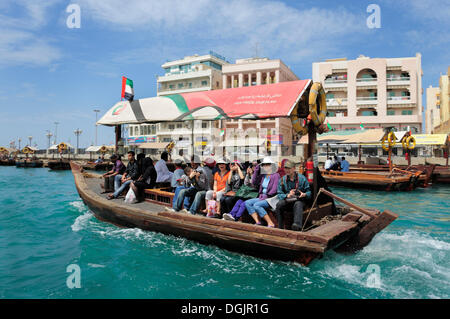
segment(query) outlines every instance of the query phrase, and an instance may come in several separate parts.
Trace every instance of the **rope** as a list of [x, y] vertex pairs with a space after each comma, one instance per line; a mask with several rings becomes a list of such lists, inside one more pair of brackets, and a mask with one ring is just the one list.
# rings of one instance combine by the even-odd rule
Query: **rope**
[[312, 206], [309, 211], [304, 223], [303, 224], [301, 231], [303, 231], [307, 221], [308, 221], [308, 219], [317, 201], [319, 195], [321, 194], [322, 190], [323, 189], [320, 189], [316, 196]]

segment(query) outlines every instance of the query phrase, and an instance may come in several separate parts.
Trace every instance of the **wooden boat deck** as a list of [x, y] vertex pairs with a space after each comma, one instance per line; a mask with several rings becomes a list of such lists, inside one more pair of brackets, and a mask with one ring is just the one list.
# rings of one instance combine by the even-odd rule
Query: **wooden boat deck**
[[[238, 252], [263, 258], [298, 262], [304, 265], [309, 264], [313, 259], [318, 258], [328, 250], [346, 245], [352, 250], [361, 248], [370, 242], [372, 237], [399, 216], [386, 210], [383, 214], [378, 212], [371, 217], [355, 210], [348, 209], [346, 214], [339, 220], [335, 220], [306, 231], [299, 232], [256, 225], [252, 224], [205, 217], [201, 215], [195, 215], [165, 211], [163, 206], [155, 203], [145, 202], [134, 204], [125, 204], [122, 198], [110, 200], [106, 199], [106, 194], [102, 194], [101, 180], [97, 174], [82, 171], [80, 165], [71, 163], [77, 189], [82, 199], [98, 219], [123, 227], [139, 228], [187, 238], [205, 244], [213, 244], [219, 247]], [[330, 211], [330, 206], [326, 204], [316, 210], [317, 218], [324, 212]], [[361, 234], [368, 234], [363, 246], [359, 238]], [[380, 229], [379, 220], [383, 221]]]

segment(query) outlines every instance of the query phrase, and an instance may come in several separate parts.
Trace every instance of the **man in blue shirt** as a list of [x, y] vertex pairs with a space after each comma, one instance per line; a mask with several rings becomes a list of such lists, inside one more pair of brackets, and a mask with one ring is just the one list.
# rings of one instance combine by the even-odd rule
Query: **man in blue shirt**
[[291, 160], [286, 161], [284, 166], [286, 174], [284, 177], [279, 180], [277, 194], [279, 201], [276, 206], [275, 212], [277, 217], [278, 224], [278, 228], [284, 229], [284, 215], [285, 211], [294, 211], [294, 221], [292, 225], [292, 230], [297, 231], [301, 230], [302, 226], [302, 222], [304, 203], [306, 200], [311, 198], [311, 192], [309, 183], [305, 176], [295, 171], [295, 165]]
[[345, 157], [342, 157], [341, 166], [341, 171], [344, 172], [348, 172], [349, 170], [349, 166], [350, 166], [349, 162], [345, 160]]

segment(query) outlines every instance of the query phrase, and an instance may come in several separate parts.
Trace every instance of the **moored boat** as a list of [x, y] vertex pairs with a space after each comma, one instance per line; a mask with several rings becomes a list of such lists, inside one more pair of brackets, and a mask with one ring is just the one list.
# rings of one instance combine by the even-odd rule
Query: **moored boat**
[[52, 170], [70, 170], [70, 162], [67, 160], [51, 160], [47, 162], [47, 167]]
[[14, 159], [7, 159], [3, 160], [0, 160], [0, 166], [15, 166], [16, 162]]
[[30, 159], [25, 159], [21, 160], [16, 160], [16, 162], [15, 164], [17, 168], [39, 168], [43, 167], [44, 163], [42, 160]]
[[346, 172], [321, 170], [322, 175], [328, 184], [333, 185], [347, 187], [373, 189], [385, 191], [406, 191], [414, 189], [418, 183], [418, 178], [420, 174], [416, 173], [405, 174], [393, 173], [386, 174], [383, 172], [374, 173], [360, 172]]
[[108, 171], [112, 169], [113, 165], [111, 162], [96, 163], [94, 162], [87, 162], [86, 164], [82, 165], [83, 169], [87, 170], [104, 171]]
[[200, 215], [193, 215], [164, 211], [164, 206], [153, 203], [145, 202], [137, 204], [125, 204], [123, 200], [107, 200], [101, 193], [99, 174], [91, 173], [84, 173], [81, 164], [74, 162], [70, 162], [77, 190], [81, 198], [98, 219], [123, 227], [139, 228], [187, 238], [205, 244], [212, 244], [233, 251], [264, 258], [278, 260], [292, 261], [307, 265], [313, 260], [320, 257], [329, 250], [344, 251], [354, 251], [362, 248], [367, 245], [376, 234], [396, 219], [398, 215], [387, 210], [383, 212], [361, 208], [321, 189], [320, 191], [330, 195], [344, 202], [347, 206], [338, 208], [339, 215], [333, 215], [332, 203], [329, 203], [305, 210], [304, 231], [297, 232], [290, 230], [264, 227], [242, 222], [236, 222], [204, 217]]

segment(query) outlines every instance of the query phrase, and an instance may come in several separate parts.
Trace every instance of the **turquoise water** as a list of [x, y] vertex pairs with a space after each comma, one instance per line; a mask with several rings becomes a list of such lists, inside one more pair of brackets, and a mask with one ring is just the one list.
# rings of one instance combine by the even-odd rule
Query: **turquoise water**
[[[354, 255], [343, 255], [331, 252], [307, 267], [291, 263], [268, 261], [230, 252], [179, 238], [133, 229], [122, 229], [96, 220], [79, 198], [70, 171], [50, 172], [46, 169], [17, 169], [13, 167], [0, 167], [0, 298], [450, 298], [450, 238], [449, 234], [450, 208], [450, 187], [439, 186], [407, 193], [391, 193], [349, 190], [335, 187], [335, 193], [364, 206], [389, 209], [399, 214], [400, 218], [375, 237], [369, 246]], [[70, 274], [66, 270], [70, 264], [77, 264], [81, 270], [80, 280], [81, 288], [69, 289], [65, 283]], [[370, 264], [380, 269], [379, 286], [372, 288], [367, 270]]]

